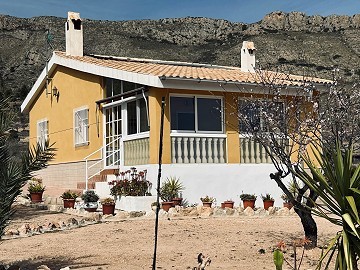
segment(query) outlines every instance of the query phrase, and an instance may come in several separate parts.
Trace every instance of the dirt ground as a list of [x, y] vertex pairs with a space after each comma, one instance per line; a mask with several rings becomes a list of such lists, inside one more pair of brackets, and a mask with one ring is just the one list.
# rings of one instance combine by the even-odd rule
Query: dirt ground
[[[225, 269], [274, 269], [272, 254], [273, 248], [281, 239], [288, 243], [295, 238], [301, 238], [303, 234], [301, 224], [297, 216], [279, 217], [275, 216], [259, 217], [241, 217], [179, 218], [160, 220], [159, 227], [157, 262], [157, 269], [192, 269], [196, 264], [197, 256], [200, 252], [211, 257], [212, 263], [206, 270]], [[135, 218], [121, 221], [114, 221], [91, 225], [70, 230], [47, 233], [30, 237], [6, 240], [0, 241], [0, 263], [5, 264], [18, 264], [24, 269], [35, 269], [40, 265], [46, 265], [52, 269], [58, 269], [68, 266], [72, 269], [151, 269], [154, 243], [154, 219]], [[69, 218], [69, 215], [28, 208], [21, 208], [16, 214], [10, 228], [18, 228], [25, 223], [37, 223], [42, 224], [46, 222]], [[338, 228], [321, 219], [317, 219], [319, 235], [319, 246], [324, 245], [329, 238], [336, 232]], [[304, 261], [302, 269], [314, 269], [321, 252], [320, 247], [310, 251], [305, 251]], [[289, 247], [285, 256], [291, 263], [293, 251]]]

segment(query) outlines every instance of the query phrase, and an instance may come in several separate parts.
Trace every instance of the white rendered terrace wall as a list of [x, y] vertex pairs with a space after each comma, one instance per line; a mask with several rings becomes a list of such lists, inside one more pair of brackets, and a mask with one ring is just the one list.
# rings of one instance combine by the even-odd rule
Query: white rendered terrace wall
[[[270, 179], [269, 174], [276, 171], [272, 164], [162, 164], [162, 181], [167, 177], [174, 176], [179, 178], [186, 188], [183, 193], [183, 197], [191, 204], [196, 203], [200, 203], [200, 197], [208, 195], [216, 198], [218, 206], [223, 201], [229, 199], [234, 200], [236, 205], [239, 205], [240, 201], [239, 195], [243, 192], [246, 193], [254, 193], [258, 196], [256, 204], [259, 208], [263, 206], [260, 194], [271, 193], [275, 200], [275, 206], [282, 206], [281, 192], [280, 188], [276, 185], [275, 181]], [[139, 170], [148, 169], [148, 180], [153, 183], [152, 194], [156, 196], [156, 184], [158, 172], [158, 165], [140, 165], [135, 167]], [[128, 166], [121, 169], [126, 170]]]

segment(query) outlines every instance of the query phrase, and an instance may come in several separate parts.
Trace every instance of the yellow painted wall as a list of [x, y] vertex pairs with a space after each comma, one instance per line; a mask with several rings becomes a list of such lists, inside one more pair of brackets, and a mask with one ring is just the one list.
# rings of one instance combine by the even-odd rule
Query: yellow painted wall
[[167, 164], [171, 164], [171, 159], [170, 116], [169, 98], [170, 94], [200, 95], [217, 96], [224, 97], [224, 102], [226, 114], [225, 117], [225, 131], [227, 136], [228, 156], [228, 163], [239, 163], [240, 161], [239, 134], [236, 128], [238, 125], [236, 116], [230, 116], [230, 112], [234, 111], [234, 107], [229, 106], [233, 99], [233, 95], [221, 92], [215, 92], [186, 90], [150, 88], [149, 93], [149, 112], [151, 130], [150, 128], [150, 164], [154, 164], [158, 163], [160, 126], [161, 110], [161, 99], [164, 95], [166, 104], [165, 108], [163, 142], [163, 150], [162, 163]]
[[[98, 149], [102, 146], [102, 116], [101, 112], [97, 111], [95, 101], [103, 98], [104, 94], [101, 77], [77, 71], [60, 66], [58, 66], [53, 74], [52, 86], [56, 86], [60, 94], [58, 99], [50, 95], [46, 96], [45, 87], [41, 92], [30, 109], [29, 115], [30, 129], [30, 146], [36, 144], [37, 128], [37, 121], [46, 118], [48, 121], [48, 129], [50, 142], [55, 143], [54, 147], [57, 148], [55, 159], [51, 163], [53, 164], [67, 162], [82, 161], [84, 157]], [[86, 106], [89, 110], [89, 145], [75, 147], [74, 138], [74, 110]], [[94, 159], [101, 157], [98, 155], [93, 157]], [[95, 125], [98, 118], [99, 124]], [[99, 130], [97, 131], [97, 125]]]

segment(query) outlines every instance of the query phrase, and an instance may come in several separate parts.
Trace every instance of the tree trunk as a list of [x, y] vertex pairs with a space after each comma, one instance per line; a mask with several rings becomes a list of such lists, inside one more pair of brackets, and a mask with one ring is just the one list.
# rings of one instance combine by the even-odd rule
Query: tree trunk
[[315, 221], [312, 216], [310, 211], [300, 206], [300, 210], [299, 208], [295, 207], [295, 211], [298, 215], [300, 217], [301, 223], [302, 223], [306, 239], [310, 240], [312, 242], [306, 245], [305, 244], [305, 249], [311, 249], [316, 247], [317, 245], [317, 226]]

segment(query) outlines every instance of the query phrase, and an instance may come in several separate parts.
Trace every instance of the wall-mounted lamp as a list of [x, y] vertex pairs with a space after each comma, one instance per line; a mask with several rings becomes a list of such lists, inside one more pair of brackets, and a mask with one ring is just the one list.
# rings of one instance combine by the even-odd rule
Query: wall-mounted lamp
[[55, 85], [52, 89], [52, 95], [57, 97], [58, 99], [59, 95], [59, 92], [57, 88], [56, 87]]

